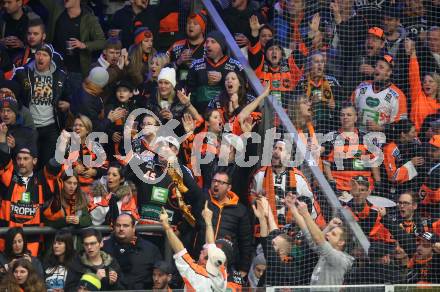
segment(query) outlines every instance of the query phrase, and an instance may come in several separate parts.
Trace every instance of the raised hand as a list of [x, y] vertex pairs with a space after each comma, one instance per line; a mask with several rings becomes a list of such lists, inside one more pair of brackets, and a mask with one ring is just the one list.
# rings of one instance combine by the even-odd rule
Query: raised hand
[[314, 15], [310, 24], [310, 30], [315, 33], [319, 31], [320, 21], [320, 15], [321, 14], [318, 13], [314, 14]]
[[187, 133], [192, 132], [194, 131], [196, 127], [195, 122], [191, 115], [187, 113], [185, 113], [182, 119], [182, 123], [185, 131]]
[[414, 41], [409, 38], [405, 38], [405, 43], [404, 41], [405, 48], [405, 52], [406, 50], [407, 55], [412, 56], [416, 54], [415, 43]]
[[162, 206], [162, 209], [160, 215], [160, 221], [164, 228], [169, 227], [169, 218], [168, 214], [164, 208]]
[[255, 204], [252, 204], [252, 208], [255, 216], [260, 219], [265, 218], [266, 215], [262, 200], [260, 198], [255, 201]]
[[182, 89], [177, 91], [177, 97], [178, 97], [180, 102], [184, 105], [189, 105], [190, 101], [191, 94], [190, 92], [187, 96], [185, 89]]
[[213, 214], [212, 209], [211, 211], [208, 207], [208, 201], [206, 201], [205, 204], [204, 209], [202, 211], [202, 216], [204, 219], [206, 224], [212, 224], [212, 220]]
[[309, 215], [309, 213], [308, 208], [306, 203], [301, 201], [298, 201], [297, 207], [299, 214], [303, 216], [303, 217]]

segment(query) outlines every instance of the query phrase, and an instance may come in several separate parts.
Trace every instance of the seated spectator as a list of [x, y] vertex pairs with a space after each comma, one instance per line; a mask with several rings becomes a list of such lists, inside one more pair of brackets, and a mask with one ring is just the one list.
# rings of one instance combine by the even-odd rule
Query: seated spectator
[[96, 274], [91, 273], [87, 273], [83, 275], [82, 276], [80, 280], [79, 280], [76, 292], [83, 292], [96, 291], [100, 291], [102, 286], [101, 280], [99, 278]]
[[353, 217], [358, 223], [364, 233], [373, 241], [394, 242], [388, 229], [385, 228], [381, 221], [381, 216], [376, 207], [366, 199], [371, 193], [370, 184], [367, 178], [363, 176], [357, 176], [352, 178], [350, 182], [351, 186], [350, 194], [352, 195], [352, 199], [344, 204], [344, 208], [352, 213]]
[[259, 286], [259, 282], [262, 276], [265, 272], [267, 268], [266, 259], [265, 261], [264, 253], [261, 253], [254, 257], [247, 278], [247, 286], [251, 288], [255, 288]]
[[[17, 55], [13, 61], [16, 68], [17, 67], [24, 66], [31, 62], [35, 59], [35, 55], [36, 49], [42, 45], [46, 40], [46, 33], [45, 26], [44, 22], [40, 19], [36, 19], [29, 22], [27, 30], [26, 43], [21, 53]], [[53, 61], [58, 69], [63, 69], [64, 65], [63, 58], [59, 53], [57, 53], [54, 49], [53, 56]]]
[[114, 222], [114, 231], [109, 239], [104, 240], [103, 250], [117, 260], [121, 268], [122, 277], [121, 284], [128, 290], [138, 290], [151, 289], [153, 286], [153, 272], [154, 264], [162, 258], [158, 248], [153, 244], [135, 235], [135, 229], [136, 219], [132, 216], [126, 213], [121, 213]]
[[339, 104], [342, 99], [340, 85], [338, 81], [335, 77], [325, 74], [326, 66], [326, 56], [324, 53], [317, 51], [309, 54], [305, 72], [297, 86], [297, 91], [306, 96], [312, 101], [313, 118], [315, 127], [318, 132], [328, 132], [336, 129], [337, 125], [334, 121], [336, 116], [335, 108], [337, 103]]
[[136, 199], [133, 195], [130, 187], [125, 180], [126, 171], [122, 166], [117, 163], [113, 163], [109, 166], [106, 177], [104, 176], [93, 184], [90, 195], [89, 210], [93, 225], [111, 224], [121, 213], [128, 213], [138, 220], [139, 216], [137, 208]]
[[424, 74], [423, 81], [420, 75], [420, 70], [418, 58], [416, 52], [414, 41], [407, 39], [405, 42], [405, 48], [407, 53], [410, 57], [409, 66], [409, 83], [410, 87], [411, 109], [410, 118], [416, 128], [418, 133], [426, 117], [432, 114], [434, 114], [440, 111], [440, 77], [439, 73], [433, 72]]
[[417, 138], [415, 128], [412, 122], [408, 120], [401, 120], [390, 125], [390, 128], [387, 134], [387, 139], [388, 143], [383, 147], [384, 159], [384, 163], [382, 167], [385, 171], [386, 175], [386, 180], [389, 185], [387, 189], [394, 195], [400, 191], [413, 190], [417, 190], [420, 186], [420, 177], [419, 173], [423, 171], [422, 166], [426, 163], [423, 154], [424, 152], [422, 146]]
[[130, 48], [128, 54], [128, 58], [127, 77], [130, 78], [135, 87], [139, 86], [143, 83], [147, 76], [152, 59], [157, 53], [154, 47], [153, 34], [148, 28], [144, 27], [139, 27], [135, 32], [134, 44]]
[[340, 111], [340, 127], [338, 131], [329, 133], [330, 137], [324, 145], [326, 150], [323, 154], [324, 174], [331, 185], [335, 190], [340, 192], [345, 191], [350, 191], [350, 182], [352, 177], [360, 175], [364, 176], [368, 178], [372, 187], [374, 183], [378, 186], [381, 180], [379, 167], [370, 167], [366, 166], [362, 159], [362, 155], [369, 155], [364, 142], [364, 135], [361, 134], [356, 126], [358, 118], [355, 107], [350, 103], [348, 104], [343, 104]]
[[21, 89], [20, 85], [16, 82], [11, 80], [3, 80], [1, 81], [0, 82], [0, 98], [11, 97], [17, 101], [18, 102], [19, 110], [19, 116], [21, 116], [23, 120], [23, 126], [30, 128], [35, 129], [33, 118], [28, 108], [24, 106], [19, 102], [22, 98], [21, 97]]
[[[2, 187], [9, 191], [2, 193], [2, 198], [0, 222], [4, 226], [11, 227], [40, 225], [42, 222], [42, 213], [41, 209], [45, 203], [52, 197], [52, 191], [49, 186], [54, 183], [61, 170], [61, 166], [55, 159], [51, 159], [47, 164], [45, 168], [38, 171], [35, 168], [37, 161], [37, 150], [27, 146], [21, 146], [15, 150], [17, 153], [13, 159], [11, 152], [7, 144], [7, 127], [3, 122], [0, 126], [0, 175]], [[31, 250], [33, 256], [37, 256], [39, 248], [40, 238], [38, 234], [29, 236], [28, 240], [27, 249]], [[0, 238], [0, 250], [4, 250], [4, 240]]]
[[45, 284], [41, 277], [34, 269], [30, 262], [27, 259], [23, 258], [22, 259], [18, 259], [12, 263], [8, 273], [7, 274], [0, 284], [0, 288], [3, 288], [7, 291], [46, 292]]
[[104, 92], [101, 95], [105, 102], [111, 96], [113, 88], [117, 83], [124, 78], [125, 71], [129, 63], [127, 50], [122, 48], [122, 44], [118, 38], [109, 38], [106, 42], [105, 46], [101, 54], [96, 62], [91, 64], [91, 68], [100, 67], [105, 69], [108, 73], [109, 77], [107, 83], [103, 89]]
[[303, 61], [297, 58], [292, 54], [286, 59], [284, 51], [280, 43], [273, 39], [266, 41], [264, 46], [257, 38], [261, 28], [261, 26], [258, 21], [257, 17], [253, 16], [250, 20], [250, 24], [252, 33], [252, 37], [249, 45], [248, 52], [249, 64], [254, 69], [257, 76], [263, 84], [270, 86], [271, 94], [275, 96], [281, 104], [285, 103], [292, 93], [303, 73]]
[[[219, 248], [215, 246], [209, 247], [206, 267], [203, 267], [195, 263], [184, 246], [183, 244], [174, 232], [169, 223], [169, 216], [163, 207], [160, 216], [160, 220], [164, 229], [172, 250], [174, 251], [174, 258], [177, 269], [179, 272], [185, 283], [186, 288], [193, 289], [197, 291], [211, 290], [216, 291], [226, 291], [227, 283], [227, 277], [225, 267], [226, 257], [223, 251]], [[211, 225], [209, 231], [212, 235], [214, 239], [214, 232]]]
[[187, 84], [188, 90], [192, 95], [192, 102], [197, 110], [200, 112], [204, 112], [210, 100], [220, 92], [221, 86], [224, 82], [226, 75], [229, 71], [241, 72], [243, 69], [242, 65], [236, 60], [228, 56], [225, 37], [223, 35], [220, 31], [211, 31], [206, 38], [205, 43], [206, 56], [200, 59], [194, 60], [190, 68], [187, 79]]
[[20, 149], [21, 146], [29, 146], [35, 149], [37, 148], [37, 132], [31, 128], [25, 127], [23, 124], [23, 119], [20, 115], [19, 106], [16, 100], [11, 97], [8, 97], [0, 99], [0, 117], [2, 122], [8, 127], [7, 138], [8, 145], [11, 150], [15, 153], [16, 149]]
[[106, 118], [104, 114], [104, 103], [102, 96], [104, 89], [108, 82], [109, 78], [108, 71], [101, 67], [95, 67], [90, 72], [88, 77], [84, 81], [80, 90], [76, 93], [74, 98], [72, 101], [72, 113], [86, 115], [92, 122], [94, 131], [104, 131], [109, 127], [111, 123], [125, 115], [125, 109], [120, 109], [116, 111], [110, 111]]
[[68, 268], [75, 255], [74, 240], [71, 233], [67, 231], [58, 231], [55, 236], [52, 245], [44, 262], [44, 266], [45, 278], [46, 287], [51, 291], [55, 291], [58, 289], [65, 289], [65, 281], [67, 277], [68, 272]]
[[437, 246], [439, 241], [437, 237], [433, 234], [429, 232], [424, 232], [419, 235], [416, 252], [413, 257], [410, 258], [407, 264], [409, 271], [407, 275], [407, 283], [412, 284], [422, 284], [439, 283], [439, 275], [440, 263], [439, 250]]
[[187, 79], [188, 70], [193, 60], [196, 59], [203, 58], [204, 52], [204, 48], [203, 44], [205, 41], [204, 37], [206, 34], [207, 17], [206, 12], [202, 11], [198, 13], [193, 13], [189, 15], [186, 24], [186, 39], [176, 41], [168, 50], [168, 55], [170, 56], [170, 60], [177, 73], [177, 79], [179, 82]]
[[170, 287], [170, 283], [172, 279], [173, 271], [173, 269], [170, 264], [164, 261], [158, 261], [154, 263], [153, 272], [153, 292], [166, 291], [172, 291]]
[[38, 277], [43, 277], [44, 273], [40, 260], [36, 256], [32, 256], [31, 252], [28, 250], [27, 245], [26, 237], [22, 228], [20, 227], [9, 228], [5, 236], [5, 245], [6, 247], [3, 254], [0, 255], [0, 263], [7, 271], [11, 271], [11, 269], [16, 261], [22, 259], [27, 261], [32, 264], [33, 270], [37, 273]]
[[38, 144], [39, 164], [41, 168], [53, 155], [56, 145], [56, 141], [61, 130], [65, 128], [66, 115], [70, 107], [69, 94], [67, 90], [66, 79], [67, 77], [65, 72], [58, 68], [52, 60], [54, 54], [52, 46], [44, 44], [36, 49], [34, 61], [16, 71], [14, 78], [24, 89], [20, 102], [30, 109], [38, 134]]
[[103, 245], [102, 236], [100, 232], [92, 228], [88, 228], [83, 231], [81, 236], [83, 244], [84, 251], [74, 257], [68, 271], [64, 290], [67, 291], [75, 291], [82, 280], [83, 275], [89, 273], [95, 274], [102, 284], [102, 289], [106, 291], [119, 290], [123, 290], [124, 288], [121, 283], [122, 274], [118, 262], [113, 257], [102, 250]]
[[383, 131], [385, 125], [407, 118], [407, 99], [403, 92], [391, 82], [391, 76], [393, 72], [393, 59], [390, 55], [385, 55], [376, 62], [374, 70], [374, 77], [373, 81], [362, 82], [352, 94], [351, 98], [357, 109], [359, 121], [359, 128], [361, 132], [374, 131]]
[[[306, 203], [297, 201], [293, 197], [291, 201], [287, 200], [287, 204], [292, 212], [296, 222], [304, 234], [311, 248], [318, 253], [320, 257], [311, 277], [310, 285], [339, 285], [343, 284], [344, 278], [347, 273], [351, 268], [354, 258], [344, 252], [348, 237], [347, 231], [342, 225], [342, 221], [338, 218], [334, 218], [323, 232], [316, 224], [308, 211]], [[334, 291], [340, 290], [337, 287]]]
[[430, 140], [428, 144], [428, 152], [429, 165], [427, 162], [427, 169], [429, 169], [422, 185], [419, 192], [421, 199], [420, 204], [427, 216], [433, 218], [440, 218], [440, 212], [438, 203], [440, 202], [440, 180], [438, 180], [440, 168], [440, 135], [434, 135]]
[[155, 53], [149, 61], [149, 70], [147, 75], [143, 83], [139, 87], [139, 93], [137, 102], [141, 107], [145, 107], [145, 105], [151, 97], [151, 94], [156, 91], [158, 83], [157, 80], [161, 70], [168, 65], [170, 61], [169, 56], [165, 53]]
[[88, 197], [82, 190], [80, 186], [80, 178], [74, 169], [71, 177], [65, 172], [60, 176], [58, 184], [55, 187], [55, 192], [52, 199], [43, 213], [46, 225], [56, 228], [71, 227], [87, 227], [91, 225], [92, 221], [88, 209]]

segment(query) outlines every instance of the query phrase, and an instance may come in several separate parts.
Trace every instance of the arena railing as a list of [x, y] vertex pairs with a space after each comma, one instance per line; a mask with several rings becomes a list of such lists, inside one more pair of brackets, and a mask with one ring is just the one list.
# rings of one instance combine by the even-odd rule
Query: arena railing
[[[330, 206], [332, 215], [339, 214], [349, 228], [352, 234], [365, 253], [368, 254], [370, 243], [351, 213], [344, 209], [341, 204], [336, 195], [318, 166], [317, 162], [312, 159], [308, 159], [308, 165], [307, 165]], [[247, 60], [238, 46], [213, 4], [211, 0], [201, 0], [210, 17], [215, 28], [223, 33], [226, 39], [228, 47], [233, 56], [243, 65], [245, 73], [250, 85], [257, 95], [263, 93], [263, 86], [253, 70], [249, 65]], [[277, 115], [286, 132], [290, 134], [296, 146], [297, 152], [306, 158], [306, 146], [298, 136], [298, 132], [285, 111], [274, 96], [269, 96], [266, 100], [264, 106], [264, 116], [269, 117], [273, 117]], [[270, 128], [270, 124], [265, 123], [265, 130]]]
[[[47, 226], [41, 227], [34, 226], [30, 227], [23, 227], [24, 233], [27, 235], [52, 235], [56, 233], [59, 229], [54, 228]], [[136, 225], [136, 233], [149, 232], [163, 232], [163, 227], [159, 224], [150, 224], [146, 225]], [[112, 232], [112, 228], [107, 225], [102, 225], [98, 226], [92, 226], [85, 228], [76, 229], [72, 229], [72, 234], [80, 234], [81, 230], [89, 228], [93, 228], [100, 231], [103, 234], [108, 234]], [[164, 248], [164, 257], [167, 262], [172, 262], [172, 258], [173, 254], [171, 249], [167, 241]], [[0, 227], [0, 236], [5, 235], [9, 228], [7, 227]]]

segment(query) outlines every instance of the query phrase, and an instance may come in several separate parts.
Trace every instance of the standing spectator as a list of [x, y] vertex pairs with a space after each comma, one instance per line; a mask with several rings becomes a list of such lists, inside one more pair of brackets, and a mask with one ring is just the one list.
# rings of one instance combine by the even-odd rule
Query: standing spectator
[[104, 102], [102, 98], [103, 91], [109, 80], [109, 74], [103, 67], [95, 67], [90, 71], [88, 76], [84, 81], [81, 88], [72, 101], [72, 111], [76, 114], [81, 114], [89, 118], [92, 122], [93, 129], [97, 131], [106, 131], [110, 124], [120, 118], [126, 115], [126, 110], [121, 108], [114, 111], [110, 111], [106, 118], [104, 114]]
[[206, 56], [202, 58], [193, 61], [188, 74], [187, 83], [188, 90], [192, 95], [192, 101], [196, 109], [200, 112], [204, 112], [210, 100], [217, 95], [221, 90], [221, 85], [224, 84], [226, 74], [230, 71], [241, 72], [243, 69], [242, 65], [236, 60], [230, 57], [226, 53], [227, 49], [226, 45], [226, 41], [223, 35], [220, 31], [211, 31], [208, 35], [205, 41]]
[[137, 15], [149, 6], [149, 0], [133, 0], [126, 5], [125, 5], [114, 13], [110, 22], [109, 37], [117, 37], [121, 39], [123, 48], [128, 49], [133, 42], [134, 36], [134, 32], [136, 29], [135, 23]]
[[420, 204], [429, 217], [436, 218], [440, 218], [439, 201], [440, 203], [440, 180], [437, 179], [440, 173], [440, 135], [435, 135], [429, 140], [428, 151], [428, 155], [427, 159], [431, 162], [428, 165], [428, 171], [420, 190], [421, 200], [422, 200]]
[[[214, 212], [212, 223], [216, 231], [215, 238], [230, 238], [233, 245], [239, 247], [233, 252], [237, 270], [239, 270], [242, 277], [245, 277], [250, 268], [251, 258], [252, 235], [248, 212], [244, 205], [239, 202], [239, 197], [231, 191], [231, 179], [227, 173], [223, 172], [217, 172], [213, 177], [207, 198], [209, 202], [208, 207]], [[203, 231], [199, 238], [205, 238]], [[201, 227], [202, 230], [205, 228]]]
[[326, 66], [326, 56], [324, 53], [317, 51], [309, 54], [305, 72], [298, 84], [297, 89], [300, 93], [305, 95], [312, 101], [313, 119], [316, 131], [319, 132], [328, 132], [334, 130], [338, 126], [335, 122], [336, 114], [336, 104], [343, 100], [341, 93], [339, 81], [333, 76], [325, 74]]
[[409, 34], [411, 38], [419, 38], [423, 40], [426, 38], [426, 34], [428, 30], [428, 22], [426, 16], [426, 8], [423, 0], [415, 0], [413, 1], [407, 0], [404, 1], [404, 15], [402, 23], [406, 30]]
[[164, 261], [158, 261], [154, 264], [153, 273], [153, 291], [156, 292], [165, 291], [170, 292], [172, 291], [169, 285], [171, 281], [172, 277], [172, 273], [173, 271], [171, 265]]
[[364, 146], [364, 135], [361, 134], [356, 126], [357, 120], [357, 115], [356, 108], [351, 104], [343, 104], [340, 111], [340, 123], [341, 127], [336, 131], [329, 133], [330, 139], [324, 144], [325, 148], [323, 155], [324, 173], [327, 179], [334, 189], [341, 192], [350, 190], [350, 182], [352, 177], [360, 175], [364, 176], [368, 178], [372, 187], [373, 183], [377, 185], [381, 182], [380, 169], [377, 167], [371, 167], [366, 165], [362, 160], [362, 155], [369, 155], [365, 144]]
[[49, 159], [53, 157], [57, 139], [61, 129], [64, 129], [67, 113], [70, 107], [69, 95], [66, 86], [66, 73], [60, 69], [58, 69], [53, 61], [53, 48], [47, 44], [43, 44], [36, 49], [35, 60], [28, 65], [17, 70], [14, 78], [25, 89], [20, 100], [22, 104], [30, 109], [38, 134], [38, 149], [39, 163], [40, 167], [46, 164]]
[[[35, 59], [35, 53], [37, 48], [43, 44], [46, 40], [46, 32], [45, 25], [41, 19], [36, 19], [29, 22], [27, 30], [26, 42], [24, 47], [20, 54], [19, 54], [14, 58], [13, 62], [16, 67], [24, 66], [29, 63]], [[56, 66], [61, 69], [64, 67], [63, 61], [63, 57], [55, 51], [53, 53], [53, 60]]]
[[18, 104], [16, 100], [10, 97], [5, 97], [7, 98], [0, 99], [0, 117], [2, 122], [8, 127], [7, 138], [8, 145], [14, 152], [18, 149], [23, 146], [29, 146], [36, 149], [37, 145], [37, 133], [34, 129], [23, 126], [23, 118], [20, 116]]
[[122, 166], [115, 162], [108, 167], [107, 176], [104, 176], [93, 184], [90, 196], [89, 211], [93, 225], [111, 224], [120, 214], [124, 213], [131, 214], [134, 218], [139, 219], [136, 201], [130, 187], [126, 181], [126, 170]]
[[411, 111], [410, 118], [416, 128], [417, 132], [419, 132], [424, 121], [429, 115], [437, 113], [440, 109], [440, 73], [433, 72], [424, 74], [423, 81], [420, 75], [420, 70], [419, 61], [417, 56], [414, 42], [409, 39], [405, 40], [405, 49], [410, 58], [409, 63], [409, 78], [411, 106]]
[[31, 251], [28, 250], [28, 243], [26, 237], [24, 233], [23, 228], [19, 227], [9, 228], [5, 237], [5, 245], [4, 258], [3, 255], [0, 259], [1, 264], [6, 270], [10, 270], [14, 262], [21, 258], [31, 263], [34, 270], [38, 275], [39, 277], [43, 277], [44, 273], [40, 260], [36, 256], [32, 256]]
[[374, 70], [374, 77], [373, 81], [362, 82], [352, 94], [351, 98], [356, 107], [358, 112], [359, 128], [361, 132], [374, 131], [384, 131], [385, 125], [407, 118], [407, 102], [406, 97], [402, 91], [391, 82], [391, 76], [393, 72], [393, 58], [389, 55], [383, 55], [376, 63]]
[[83, 274], [92, 273], [96, 275], [99, 279], [101, 281], [103, 290], [107, 291], [112, 290], [123, 290], [124, 288], [121, 283], [122, 274], [118, 262], [113, 257], [102, 250], [103, 244], [101, 232], [91, 228], [89, 228], [84, 230], [81, 236], [83, 244], [84, 250], [82, 253], [74, 257], [68, 271], [67, 277], [65, 281], [65, 291], [75, 291]]
[[[193, 289], [197, 291], [209, 291], [222, 292], [226, 291], [227, 283], [227, 277], [225, 267], [226, 257], [223, 251], [219, 248], [215, 246], [209, 246], [208, 252], [206, 268], [195, 263], [182, 243], [169, 224], [169, 216], [163, 207], [160, 216], [160, 220], [164, 229], [172, 250], [174, 251], [174, 258], [176, 266], [188, 289]], [[212, 226], [207, 225], [208, 231], [213, 235], [214, 232]]]
[[153, 244], [135, 235], [135, 229], [136, 219], [127, 213], [123, 213], [118, 216], [114, 222], [114, 231], [110, 238], [104, 241], [103, 250], [109, 254], [117, 260], [121, 268], [122, 276], [121, 284], [128, 290], [136, 290], [151, 289], [153, 286], [153, 268], [155, 263], [161, 259], [161, 255], [158, 248]]
[[317, 221], [320, 226], [324, 226], [325, 222], [320, 214], [320, 209], [314, 199], [314, 196], [307, 180], [303, 173], [296, 168], [290, 167], [286, 167], [285, 163], [288, 159], [289, 154], [284, 141], [277, 141], [274, 146], [272, 151], [271, 166], [263, 167], [256, 172], [252, 178], [249, 201], [252, 201], [260, 195], [264, 195], [268, 201], [274, 216], [275, 220], [279, 227], [292, 223], [293, 218], [286, 208], [284, 202], [288, 192], [293, 192], [299, 197], [306, 197], [311, 201], [313, 206], [312, 211], [312, 215]]
[[105, 102], [112, 94], [112, 92], [116, 83], [123, 79], [128, 62], [128, 54], [126, 49], [122, 49], [122, 45], [119, 39], [115, 38], [109, 38], [106, 42], [105, 46], [101, 54], [96, 63], [91, 64], [91, 68], [100, 67], [104, 68], [108, 72], [109, 78], [107, 83], [103, 90], [104, 91], [101, 96]]
[[[308, 211], [307, 206], [304, 202], [299, 202], [294, 199], [288, 203], [296, 222], [304, 234], [311, 248], [315, 250], [320, 256], [319, 260], [312, 274], [310, 285], [339, 285], [343, 284], [345, 276], [353, 264], [354, 258], [344, 252], [348, 237], [347, 231], [342, 225], [342, 221], [338, 218], [334, 218], [323, 232], [316, 224]], [[336, 288], [335, 291], [340, 290]]]
[[405, 28], [401, 24], [400, 20], [403, 18], [400, 7], [395, 4], [391, 4], [386, 6], [383, 10], [383, 17], [382, 21], [384, 30], [385, 40], [385, 44], [384, 48], [386, 53], [393, 56], [397, 56], [400, 50], [403, 46], [404, 41], [407, 35]]
[[138, 85], [139, 91], [138, 99], [137, 103], [138, 103], [140, 107], [145, 107], [145, 105], [148, 101], [152, 93], [157, 89], [158, 81], [157, 79], [159, 75], [161, 70], [169, 64], [170, 60], [168, 54], [164, 53], [155, 53], [149, 61], [148, 65], [149, 69], [147, 73], [146, 79], [143, 79], [143, 83], [140, 85]]
[[222, 11], [222, 17], [231, 34], [233, 34], [236, 42], [239, 47], [243, 47], [247, 46], [251, 37], [251, 30], [249, 26], [249, 21], [250, 17], [254, 15], [258, 17], [260, 23], [265, 23], [265, 22], [262, 16], [255, 8], [251, 0], [237, 0], [232, 2], [230, 7]]
[[420, 186], [420, 175], [423, 171], [423, 165], [426, 163], [422, 153], [424, 152], [421, 144], [417, 137], [416, 131], [412, 122], [408, 120], [401, 120], [390, 125], [389, 131], [387, 134], [387, 144], [383, 147], [384, 159], [383, 167], [385, 170], [387, 181], [389, 185], [388, 188], [390, 195], [394, 195], [403, 191], [412, 190], [417, 190]]
[[128, 77], [130, 78], [133, 84], [137, 87], [141, 85], [145, 81], [148, 76], [147, 75], [150, 69], [150, 65], [153, 61], [152, 58], [156, 55], [156, 51], [154, 47], [154, 41], [152, 32], [148, 28], [144, 27], [139, 27], [135, 32], [134, 44], [130, 46], [128, 60], [129, 58], [129, 62], [127, 72]]
[[[49, 185], [54, 182], [61, 169], [61, 165], [56, 162], [55, 159], [51, 159], [45, 168], [37, 172], [35, 169], [37, 162], [37, 154], [35, 149], [27, 148], [30, 146], [22, 146], [15, 152], [17, 153], [13, 161], [7, 142], [7, 127], [3, 122], [0, 126], [0, 178], [2, 186], [9, 191], [2, 193], [2, 202], [0, 212], [0, 225], [10, 227], [39, 225], [42, 223], [41, 210], [43, 204], [51, 198], [52, 192]], [[27, 247], [35, 257], [38, 254], [39, 244], [39, 235], [28, 238], [29, 242]], [[0, 249], [4, 250], [4, 241], [0, 239]]]
[[6, 291], [15, 291], [38, 292], [46, 292], [45, 284], [41, 277], [36, 273], [31, 264], [27, 259], [18, 259], [12, 263], [8, 273], [2, 281], [0, 287], [6, 289]]
[[50, 291], [55, 292], [59, 289], [65, 289], [65, 281], [67, 277], [68, 272], [68, 268], [72, 260], [75, 255], [74, 240], [71, 234], [67, 231], [62, 230], [57, 232], [54, 238], [51, 248], [48, 253], [48, 255], [44, 263], [44, 269], [46, 286]]
[[73, 92], [80, 88], [82, 80], [89, 73], [93, 53], [102, 49], [105, 44], [105, 37], [98, 20], [86, 6], [81, 5], [81, 0], [67, 0], [63, 2], [50, 0], [39, 0], [49, 12], [47, 31], [47, 41], [53, 44], [56, 50], [64, 56], [64, 63], [69, 77], [70, 91]]
[[203, 58], [204, 52], [204, 48], [203, 44], [205, 40], [204, 37], [206, 34], [207, 16], [204, 11], [197, 13], [193, 13], [188, 17], [186, 25], [186, 38], [175, 42], [168, 50], [170, 60], [173, 64], [177, 72], [177, 77], [178, 81], [185, 81], [187, 77], [189, 67], [190, 67], [193, 60]]
[[74, 169], [72, 177], [65, 172], [61, 175], [57, 184], [55, 187], [55, 192], [53, 197], [47, 207], [43, 212], [46, 224], [55, 228], [72, 227], [88, 227], [92, 223], [90, 215], [87, 208], [88, 206], [88, 197], [81, 189], [79, 182], [79, 177], [76, 171]]
[[22, 0], [4, 0], [2, 4], [4, 11], [1, 16], [0, 31], [1, 32], [0, 37], [1, 38], [0, 42], [4, 44], [9, 50], [10, 56], [12, 58], [14, 54], [18, 53], [19, 49], [23, 48], [26, 40], [26, 33], [28, 26], [29, 21], [32, 19], [39, 18], [36, 14], [31, 11], [30, 12], [28, 7], [25, 8]]

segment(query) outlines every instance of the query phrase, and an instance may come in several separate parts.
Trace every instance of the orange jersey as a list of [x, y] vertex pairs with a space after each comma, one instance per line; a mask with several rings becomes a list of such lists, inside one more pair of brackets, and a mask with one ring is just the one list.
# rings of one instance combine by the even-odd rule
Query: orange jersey
[[402, 161], [401, 153], [396, 143], [392, 142], [385, 145], [383, 149], [384, 155], [384, 164], [387, 175], [389, 181], [401, 184], [411, 180], [418, 174], [416, 169], [414, 165], [411, 160], [407, 161]]
[[419, 65], [417, 57], [411, 57], [409, 64], [409, 78], [410, 88], [411, 108], [410, 119], [414, 124], [416, 128], [417, 132], [419, 132], [425, 118], [431, 114], [435, 114], [440, 111], [440, 103], [437, 99], [427, 96], [422, 89], [422, 86], [420, 76]]

